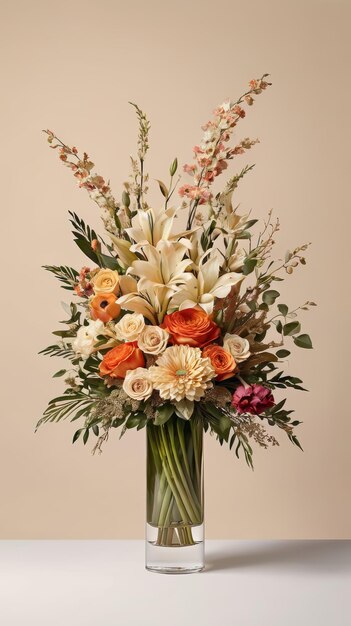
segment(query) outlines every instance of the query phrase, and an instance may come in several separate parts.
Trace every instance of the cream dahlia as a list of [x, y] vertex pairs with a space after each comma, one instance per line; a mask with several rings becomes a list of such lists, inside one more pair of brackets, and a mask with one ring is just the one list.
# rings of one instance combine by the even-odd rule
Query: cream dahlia
[[209, 358], [203, 358], [200, 349], [191, 347], [187, 345], [178, 345], [167, 348], [157, 360], [157, 364], [153, 366], [149, 369], [153, 383], [155, 389], [159, 391], [161, 398], [172, 400], [179, 402], [185, 398], [191, 401], [197, 401], [203, 396], [207, 388], [212, 387], [211, 379], [215, 378], [216, 374]]

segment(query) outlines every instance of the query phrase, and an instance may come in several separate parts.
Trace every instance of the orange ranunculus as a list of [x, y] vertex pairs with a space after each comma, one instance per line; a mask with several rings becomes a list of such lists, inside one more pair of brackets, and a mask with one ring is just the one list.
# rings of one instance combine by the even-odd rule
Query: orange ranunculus
[[145, 367], [145, 360], [142, 352], [138, 347], [136, 342], [127, 342], [118, 345], [107, 352], [104, 356], [99, 368], [101, 376], [109, 376], [113, 378], [124, 378], [128, 370], [133, 370], [139, 367]]
[[203, 358], [207, 357], [210, 358], [213, 367], [217, 375], [216, 380], [220, 381], [224, 380], [233, 376], [237, 367], [236, 363], [232, 355], [219, 345], [213, 344], [205, 347], [202, 353]]
[[170, 342], [179, 345], [184, 344], [193, 347], [203, 347], [218, 338], [220, 334], [220, 329], [211, 319], [203, 309], [197, 308], [187, 308], [189, 309], [180, 310], [165, 316], [164, 320], [161, 327], [166, 329], [171, 335]]
[[91, 316], [94, 321], [98, 319], [105, 323], [106, 323], [117, 317], [120, 313], [121, 309], [120, 305], [116, 303], [116, 295], [113, 293], [108, 293], [104, 294], [98, 294], [91, 300], [90, 305], [90, 310]]

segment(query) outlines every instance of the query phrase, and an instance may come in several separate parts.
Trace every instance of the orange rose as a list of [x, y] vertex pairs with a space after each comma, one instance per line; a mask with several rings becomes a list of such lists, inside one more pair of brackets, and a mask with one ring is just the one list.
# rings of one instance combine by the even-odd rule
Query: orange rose
[[213, 367], [217, 375], [216, 380], [220, 381], [224, 380], [233, 376], [237, 367], [233, 356], [222, 347], [214, 344], [205, 347], [202, 353], [203, 358], [207, 357], [210, 358]]
[[171, 336], [170, 341], [174, 344], [185, 344], [194, 347], [202, 347], [210, 343], [218, 338], [220, 334], [220, 329], [202, 309], [198, 308], [187, 308], [189, 309], [180, 310], [165, 316], [164, 320], [160, 327], [167, 329]]
[[107, 375], [113, 378], [124, 378], [128, 370], [133, 370], [139, 367], [145, 367], [145, 361], [142, 351], [138, 347], [136, 342], [127, 342], [116, 346], [107, 352], [103, 358], [102, 362], [100, 364], [100, 375], [105, 376]]
[[112, 293], [111, 294], [105, 293], [107, 294], [98, 294], [91, 300], [90, 305], [90, 312], [92, 320], [96, 320], [98, 319], [105, 323], [110, 321], [116, 318], [120, 313], [121, 309], [120, 305], [116, 303], [116, 295]]

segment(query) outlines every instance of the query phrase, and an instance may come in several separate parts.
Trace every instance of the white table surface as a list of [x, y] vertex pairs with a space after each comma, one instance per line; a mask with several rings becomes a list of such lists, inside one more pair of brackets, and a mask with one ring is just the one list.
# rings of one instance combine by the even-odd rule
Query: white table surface
[[351, 541], [206, 541], [206, 571], [190, 575], [161, 575], [148, 572], [144, 569], [144, 541], [4, 541], [0, 542], [0, 626], [237, 626], [351, 626]]

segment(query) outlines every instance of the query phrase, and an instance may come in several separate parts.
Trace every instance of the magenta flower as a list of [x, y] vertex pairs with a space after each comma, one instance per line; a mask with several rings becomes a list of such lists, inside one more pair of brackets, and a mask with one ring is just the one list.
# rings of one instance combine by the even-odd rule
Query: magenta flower
[[270, 389], [258, 384], [254, 384], [246, 387], [242, 385], [237, 388], [233, 395], [232, 402], [232, 406], [234, 406], [239, 414], [246, 413], [255, 415], [259, 415], [275, 404], [274, 398], [270, 390]]

